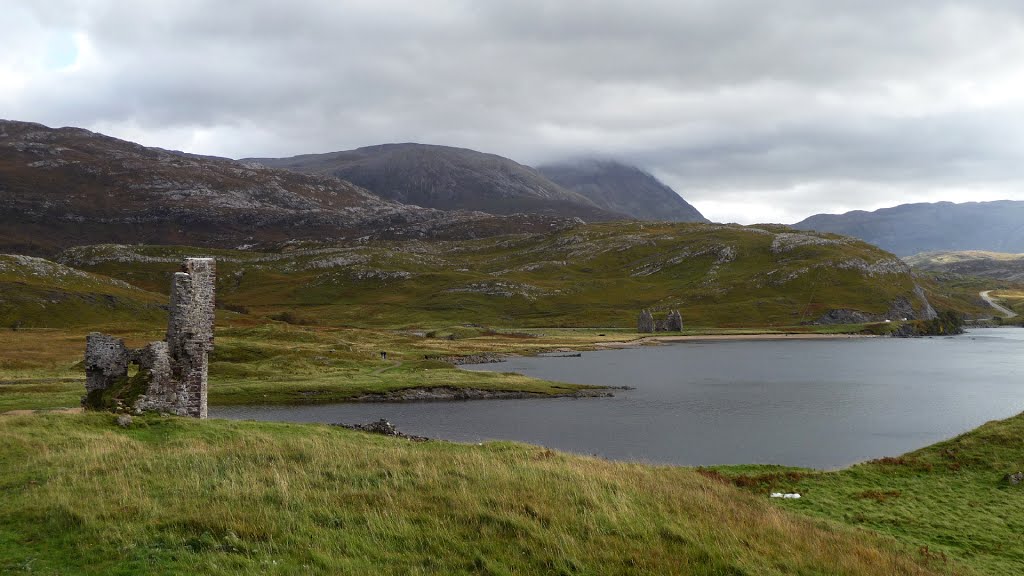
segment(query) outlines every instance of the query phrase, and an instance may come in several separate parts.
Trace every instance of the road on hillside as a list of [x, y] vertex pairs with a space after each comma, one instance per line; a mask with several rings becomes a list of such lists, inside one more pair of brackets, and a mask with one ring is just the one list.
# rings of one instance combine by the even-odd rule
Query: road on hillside
[[994, 299], [990, 297], [991, 290], [979, 292], [979, 294], [987, 303], [998, 311], [1003, 314], [1004, 318], [1012, 318], [1018, 316], [1018, 314], [995, 301]]

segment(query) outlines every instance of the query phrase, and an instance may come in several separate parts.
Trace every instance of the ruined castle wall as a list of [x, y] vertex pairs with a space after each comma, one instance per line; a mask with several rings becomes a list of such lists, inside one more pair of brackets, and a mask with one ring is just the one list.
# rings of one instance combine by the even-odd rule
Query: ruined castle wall
[[176, 273], [172, 280], [168, 328], [166, 341], [152, 343], [137, 351], [129, 351], [119, 339], [97, 333], [90, 334], [87, 341], [86, 362], [88, 392], [109, 387], [114, 381], [127, 376], [129, 361], [137, 363], [146, 380], [146, 389], [134, 401], [134, 410], [150, 410], [200, 418], [207, 417], [208, 356], [213, 347], [213, 336], [215, 308], [215, 261], [211, 258], [186, 258], [182, 272]]
[[106, 389], [120, 378], [127, 376], [130, 355], [122, 340], [115, 337], [97, 332], [93, 332], [87, 335], [85, 359], [87, 393]]
[[135, 353], [135, 360], [138, 364], [139, 370], [149, 373], [149, 381], [145, 393], [135, 401], [135, 409], [143, 411], [154, 411], [185, 416], [190, 415], [186, 409], [185, 398], [187, 394], [182, 383], [173, 377], [171, 359], [167, 343], [163, 341], [158, 341], [149, 344]]

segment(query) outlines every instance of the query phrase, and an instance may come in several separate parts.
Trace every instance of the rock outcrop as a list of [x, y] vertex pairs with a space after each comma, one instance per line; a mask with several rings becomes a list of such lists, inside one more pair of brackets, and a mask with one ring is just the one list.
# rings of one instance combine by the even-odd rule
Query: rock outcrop
[[918, 306], [916, 310], [911, 300], [904, 296], [899, 296], [891, 302], [885, 314], [872, 314], [857, 310], [847, 309], [834, 309], [830, 310], [816, 320], [813, 324], [855, 324], [886, 321], [921, 320], [930, 321], [937, 318], [938, 314], [931, 305], [923, 288], [915, 283], [914, 294], [918, 301]]
[[[172, 281], [170, 315], [166, 341], [151, 342], [139, 350], [128, 349], [120, 339], [101, 333], [88, 334], [85, 357], [87, 395], [83, 399], [83, 406], [92, 409], [130, 410], [137, 413], [152, 411], [201, 418], [207, 417], [208, 355], [212, 350], [215, 303], [215, 261], [211, 258], [186, 258], [182, 271], [175, 274]], [[129, 364], [138, 365], [138, 373], [129, 377]]]

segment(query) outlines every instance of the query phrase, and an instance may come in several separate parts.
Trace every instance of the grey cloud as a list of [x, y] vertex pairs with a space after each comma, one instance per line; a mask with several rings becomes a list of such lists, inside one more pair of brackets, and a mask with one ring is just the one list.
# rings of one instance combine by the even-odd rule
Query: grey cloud
[[262, 0], [237, 5], [216, 0], [155, 3], [86, 1], [32, 4], [36, 25], [80, 31], [88, 36], [97, 62], [69, 74], [39, 73], [0, 110], [0, 116], [106, 129], [117, 135], [137, 135], [143, 143], [231, 156], [282, 155], [342, 149], [390, 141], [420, 141], [465, 146], [506, 155], [527, 163], [587, 154], [621, 156], [659, 174], [699, 207], [712, 204], [731, 220], [758, 221], [765, 214], [792, 221], [819, 209], [874, 206], [891, 194], [890, 203], [927, 197], [933, 189], [1005, 189], [1007, 198], [1024, 190], [1014, 172], [1024, 154], [1024, 84], [1012, 80], [1024, 76], [1024, 3], [1005, 1], [948, 2], [912, 0], [902, 2], [793, 0], [769, 3], [751, 0], [515, 2], [468, 0], [425, 2], [317, 1], [285, 3]]

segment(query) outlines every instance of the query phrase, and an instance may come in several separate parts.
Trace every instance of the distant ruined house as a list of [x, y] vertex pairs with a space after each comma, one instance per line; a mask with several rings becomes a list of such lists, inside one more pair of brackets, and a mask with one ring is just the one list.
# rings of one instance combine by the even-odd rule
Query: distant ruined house
[[[134, 350], [125, 347], [123, 340], [97, 332], [87, 335], [85, 359], [87, 395], [82, 399], [83, 406], [89, 409], [141, 412], [154, 411], [198, 418], [207, 418], [208, 354], [213, 350], [215, 301], [215, 261], [211, 258], [186, 258], [180, 272], [175, 273], [172, 281], [168, 327], [166, 340], [151, 343], [140, 349]], [[129, 377], [129, 364], [138, 365], [138, 373]]]
[[666, 332], [680, 332], [683, 328], [681, 313], [677, 310], [670, 311], [664, 319], [655, 321], [652, 313], [645, 309], [640, 312], [637, 331], [641, 333]]

